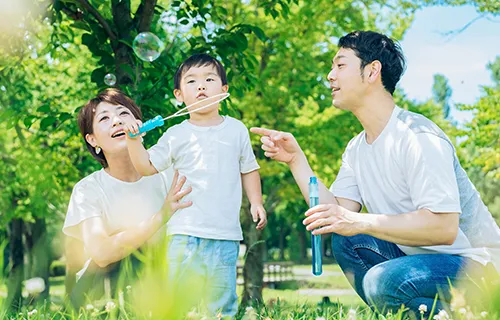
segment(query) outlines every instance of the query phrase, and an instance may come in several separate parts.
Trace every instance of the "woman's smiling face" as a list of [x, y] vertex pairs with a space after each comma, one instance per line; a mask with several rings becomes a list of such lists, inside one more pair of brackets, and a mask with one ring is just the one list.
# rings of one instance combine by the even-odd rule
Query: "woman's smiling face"
[[87, 141], [93, 146], [99, 146], [105, 154], [111, 154], [119, 152], [127, 148], [125, 134], [123, 131], [123, 124], [127, 121], [135, 120], [135, 117], [129, 109], [121, 105], [116, 105], [105, 102], [100, 102], [96, 109], [93, 120], [93, 133], [86, 136]]

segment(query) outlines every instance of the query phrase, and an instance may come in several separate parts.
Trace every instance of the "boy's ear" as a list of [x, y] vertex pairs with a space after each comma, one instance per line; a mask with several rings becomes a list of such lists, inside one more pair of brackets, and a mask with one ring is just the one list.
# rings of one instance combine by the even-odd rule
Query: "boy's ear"
[[93, 134], [86, 134], [85, 139], [92, 147], [96, 147], [97, 145], [96, 140]]
[[173, 93], [176, 98], [176, 100], [180, 102], [184, 102], [183, 99], [182, 93], [180, 89], [174, 89]]
[[227, 93], [229, 88], [227, 84], [225, 85], [223, 85], [222, 88], [223, 92], [226, 93]]

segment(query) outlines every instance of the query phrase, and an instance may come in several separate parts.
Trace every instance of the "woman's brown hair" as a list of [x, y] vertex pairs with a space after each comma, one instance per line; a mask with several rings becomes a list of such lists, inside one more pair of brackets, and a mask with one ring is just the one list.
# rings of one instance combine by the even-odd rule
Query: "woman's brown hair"
[[142, 120], [142, 112], [135, 102], [118, 89], [110, 88], [103, 91], [86, 103], [79, 112], [78, 117], [78, 126], [86, 144], [87, 148], [94, 158], [99, 161], [105, 169], [108, 165], [103, 152], [97, 154], [94, 147], [88, 143], [85, 137], [88, 134], [93, 134], [93, 126], [95, 113], [98, 106], [101, 102], [106, 102], [115, 105], [121, 105], [130, 110], [136, 119]]

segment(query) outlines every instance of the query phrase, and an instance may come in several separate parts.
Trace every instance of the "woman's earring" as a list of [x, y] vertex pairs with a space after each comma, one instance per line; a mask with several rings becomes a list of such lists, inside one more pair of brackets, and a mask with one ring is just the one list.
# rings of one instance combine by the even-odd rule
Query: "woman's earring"
[[96, 149], [95, 150], [96, 154], [99, 154], [101, 152], [101, 148], [98, 146], [94, 148]]

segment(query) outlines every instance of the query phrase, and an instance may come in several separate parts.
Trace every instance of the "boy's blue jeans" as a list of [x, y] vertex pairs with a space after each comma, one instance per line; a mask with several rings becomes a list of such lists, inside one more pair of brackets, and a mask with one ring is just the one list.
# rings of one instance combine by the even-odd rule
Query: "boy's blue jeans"
[[[219, 240], [201, 238], [185, 235], [172, 235], [168, 245], [167, 257], [169, 265], [169, 277], [176, 286], [196, 282], [194, 287], [192, 287], [192, 293], [198, 292], [204, 300], [209, 312], [213, 315], [220, 313], [224, 316], [234, 317], [237, 312], [238, 304], [238, 300], [236, 292], [237, 269], [236, 265], [239, 251], [239, 241]], [[195, 281], [188, 282], [193, 279], [198, 279]]]
[[360, 297], [375, 311], [384, 313], [389, 311], [396, 313], [403, 305], [418, 314], [419, 306], [424, 304], [430, 313], [436, 294], [440, 295], [436, 304], [436, 310], [448, 309], [451, 298], [450, 282], [453, 287], [464, 286], [468, 289], [466, 298], [478, 298], [480, 289], [476, 284], [481, 282], [480, 277], [491, 271], [492, 265], [485, 267], [472, 259], [456, 255], [440, 254], [405, 255], [395, 244], [366, 235], [358, 235], [348, 237], [332, 234], [332, 246], [335, 257], [342, 270]]

